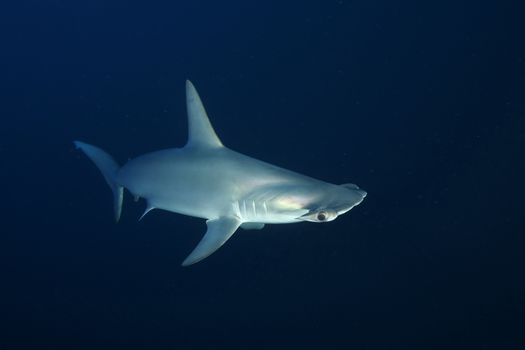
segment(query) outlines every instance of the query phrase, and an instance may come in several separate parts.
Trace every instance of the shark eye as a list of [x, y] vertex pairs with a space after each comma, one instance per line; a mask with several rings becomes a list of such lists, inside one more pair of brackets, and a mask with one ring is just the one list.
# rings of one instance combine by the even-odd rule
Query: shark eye
[[317, 214], [317, 219], [320, 221], [324, 221], [327, 219], [327, 215], [326, 212], [322, 211]]

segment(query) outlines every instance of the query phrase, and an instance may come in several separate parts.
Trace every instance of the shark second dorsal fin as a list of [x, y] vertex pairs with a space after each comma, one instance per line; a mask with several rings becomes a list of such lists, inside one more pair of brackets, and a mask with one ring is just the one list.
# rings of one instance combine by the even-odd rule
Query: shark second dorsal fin
[[223, 147], [222, 143], [215, 132], [208, 118], [207, 114], [200, 98], [195, 88], [191, 82], [187, 79], [186, 84], [186, 97], [188, 121], [188, 139], [186, 147], [211, 148]]

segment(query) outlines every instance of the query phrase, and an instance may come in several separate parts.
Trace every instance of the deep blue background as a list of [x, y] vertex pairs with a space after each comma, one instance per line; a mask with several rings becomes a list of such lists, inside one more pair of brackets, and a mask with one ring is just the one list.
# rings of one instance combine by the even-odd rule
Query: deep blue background
[[[295, 348], [483, 348], [516, 349], [525, 345], [524, 217], [525, 133], [525, 57], [523, 11], [516, 1], [454, 1], [444, 2], [368, 0], [364, 1], [175, 1], [153, 2], [48, 0], [0, 6], [1, 119], [0, 144], [2, 199], [0, 246], [0, 348], [119, 348]], [[184, 145], [186, 135], [184, 80], [189, 77], [199, 90], [217, 131], [226, 145], [245, 154], [334, 183], [355, 182], [370, 193], [362, 205], [330, 224], [271, 225], [260, 231], [241, 231], [213, 256], [187, 269], [179, 264], [198, 242], [205, 228], [203, 221], [157, 210], [137, 223], [144, 204], [126, 198], [121, 223], [113, 224], [111, 194], [95, 167], [71, 145], [72, 139], [81, 139], [104, 148], [121, 162], [148, 151]]]

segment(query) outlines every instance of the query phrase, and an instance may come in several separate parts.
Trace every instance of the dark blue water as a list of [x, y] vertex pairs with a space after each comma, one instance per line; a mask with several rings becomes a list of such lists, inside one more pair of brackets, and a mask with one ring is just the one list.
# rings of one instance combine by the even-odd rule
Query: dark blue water
[[[214, 348], [354, 348], [455, 348], [518, 349], [524, 346], [525, 309], [523, 191], [525, 168], [525, 57], [523, 11], [516, 1], [481, 2], [365, 1], [218, 1], [154, 2], [101, 1], [75, 2], [54, 0], [0, 5], [1, 108], [0, 146], [2, 198], [2, 226], [0, 236], [0, 348]], [[241, 231], [211, 257], [189, 269], [179, 265], [198, 242], [205, 229], [204, 221], [157, 210], [137, 223], [145, 203], [126, 198], [121, 223], [113, 223], [111, 194], [96, 168], [72, 146], [72, 140], [81, 139], [104, 148], [121, 162], [151, 150], [184, 145], [186, 138], [184, 80], [193, 80], [224, 143], [237, 151], [334, 183], [356, 182], [369, 193], [364, 202], [344, 216], [328, 224], [271, 225], [260, 231]]]

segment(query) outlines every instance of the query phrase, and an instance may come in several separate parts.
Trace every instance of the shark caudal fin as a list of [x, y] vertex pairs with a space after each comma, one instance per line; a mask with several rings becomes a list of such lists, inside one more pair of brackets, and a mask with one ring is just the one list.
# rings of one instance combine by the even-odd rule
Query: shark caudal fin
[[115, 181], [115, 177], [118, 170], [119, 166], [111, 156], [101, 149], [97, 147], [78, 141], [74, 141], [75, 146], [80, 149], [90, 158], [100, 171], [113, 192], [114, 202], [114, 209], [115, 219], [118, 223], [121, 214], [123, 197], [123, 187], [118, 185]]

